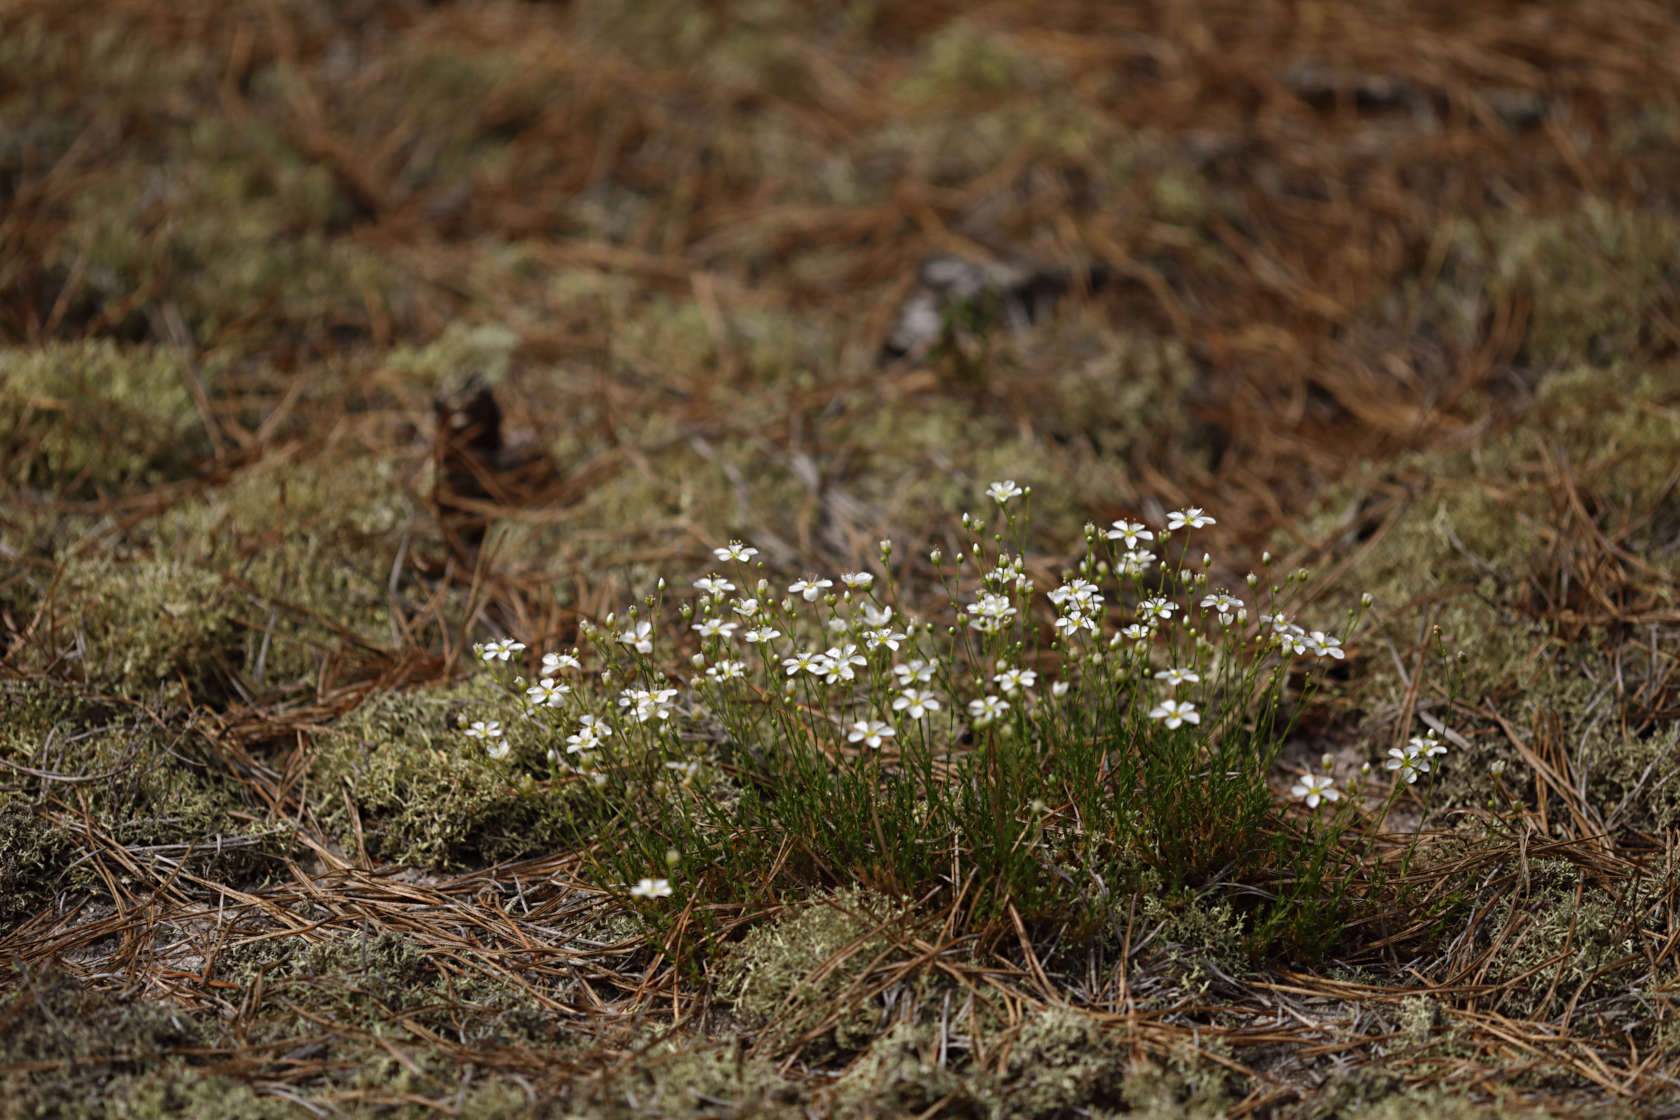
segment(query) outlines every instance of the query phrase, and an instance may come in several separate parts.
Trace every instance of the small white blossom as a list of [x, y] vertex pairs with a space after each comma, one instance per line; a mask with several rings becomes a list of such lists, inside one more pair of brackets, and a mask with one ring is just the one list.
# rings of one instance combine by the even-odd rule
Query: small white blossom
[[632, 629], [621, 632], [618, 637], [619, 643], [632, 647], [639, 653], [650, 654], [653, 648], [651, 623], [645, 620], [637, 623]]
[[1146, 643], [1152, 638], [1154, 631], [1153, 627], [1147, 623], [1133, 623], [1128, 625], [1120, 631], [1122, 637], [1141, 646]]
[[1429, 762], [1407, 749], [1396, 747], [1388, 750], [1389, 757], [1384, 764], [1386, 769], [1399, 772], [1399, 776], [1409, 784], [1415, 784], [1419, 774], [1429, 769]]
[[1001, 506], [1008, 502], [1011, 498], [1021, 495], [1024, 491], [1012, 480], [1006, 480], [999, 482], [992, 482], [985, 493]]
[[923, 659], [914, 659], [906, 664], [901, 664], [893, 666], [893, 672], [902, 685], [909, 685], [913, 683], [930, 683], [934, 674], [934, 667]]
[[714, 600], [721, 599], [724, 594], [735, 590], [735, 585], [726, 579], [716, 574], [712, 574], [693, 581], [693, 586], [705, 593]]
[[1001, 691], [1006, 694], [1013, 694], [1017, 687], [1025, 689], [1033, 687], [1036, 681], [1036, 672], [1029, 669], [1007, 668], [993, 676], [993, 682], [998, 685]]
[[932, 691], [909, 688], [903, 691], [901, 695], [894, 700], [892, 706], [895, 711], [904, 711], [910, 718], [920, 720], [930, 713], [940, 709], [940, 704]]
[[1329, 775], [1317, 775], [1307, 774], [1300, 779], [1292, 789], [1293, 795], [1305, 800], [1309, 808], [1316, 809], [1322, 800], [1334, 802], [1340, 799], [1340, 792], [1332, 788], [1333, 780]]
[[1065, 681], [1058, 681], [1051, 684], [1051, 692], [1053, 697], [1059, 698], [1065, 696], [1069, 689], [1069, 682]]
[[970, 611], [971, 616], [970, 625], [973, 629], [985, 633], [995, 632], [1002, 628], [1008, 618], [1018, 613], [1016, 609], [1005, 596], [989, 592], [980, 594]]
[[832, 647], [825, 652], [824, 657], [823, 675], [830, 684], [839, 681], [851, 681], [855, 679], [854, 666], [861, 667], [867, 664], [866, 659], [857, 652], [856, 644], [848, 644], [843, 647]]
[[1178, 609], [1178, 605], [1163, 597], [1155, 596], [1146, 599], [1139, 604], [1137, 609], [1141, 618], [1148, 619], [1155, 618], [1170, 621], [1174, 612]]
[[731, 605], [734, 613], [744, 618], [753, 618], [759, 611], [759, 601], [755, 598], [742, 598], [737, 600]]
[[1221, 591], [1206, 596], [1200, 601], [1200, 606], [1205, 609], [1213, 609], [1217, 614], [1219, 621], [1227, 626], [1234, 620], [1245, 620], [1247, 616], [1247, 606], [1239, 599], [1225, 592]]
[[1174, 531], [1186, 527], [1199, 529], [1216, 523], [1215, 519], [1206, 515], [1200, 507], [1190, 507], [1182, 510], [1169, 513], [1167, 528]]
[[503, 734], [501, 721], [489, 721], [475, 720], [467, 727], [463, 729], [463, 734], [470, 738], [481, 740], [488, 740], [500, 738]]
[[491, 740], [486, 743], [486, 754], [493, 760], [500, 761], [508, 757], [511, 750], [510, 744], [504, 740]]
[[782, 664], [788, 677], [793, 677], [802, 671], [815, 675], [820, 675], [824, 670], [825, 659], [822, 654], [810, 651], [801, 651], [783, 660]]
[[1447, 754], [1447, 747], [1439, 740], [1437, 732], [1432, 729], [1424, 736], [1411, 738], [1408, 744], [1414, 754], [1425, 759]]
[[833, 580], [821, 579], [815, 576], [810, 576], [795, 582], [788, 587], [788, 593], [799, 595], [808, 602], [813, 602], [817, 600], [824, 590], [833, 586]]
[[631, 887], [629, 892], [632, 897], [652, 899], [672, 896], [673, 890], [668, 880], [664, 879], [642, 878], [635, 886]]
[[749, 562], [759, 551], [755, 548], [748, 547], [737, 541], [731, 541], [728, 546], [713, 549], [714, 556], [720, 561], [733, 560], [743, 562]]
[[907, 638], [906, 634], [887, 627], [882, 627], [865, 631], [864, 636], [869, 649], [876, 649], [885, 646], [895, 652], [899, 649], [899, 644]]
[[886, 606], [878, 608], [868, 603], [862, 605], [861, 612], [862, 620], [867, 627], [876, 628], [886, 626], [894, 616], [891, 606]]
[[1317, 657], [1328, 657], [1339, 660], [1344, 658], [1345, 654], [1342, 648], [1340, 639], [1328, 635], [1321, 631], [1314, 630], [1307, 635], [1305, 641], [1306, 647]]
[[1053, 624], [1055, 629], [1069, 636], [1081, 631], [1094, 633], [1097, 629], [1094, 621], [1084, 614], [1068, 614], [1057, 618]]
[[550, 652], [544, 654], [542, 661], [542, 673], [546, 678], [555, 676], [563, 669], [581, 670], [581, 663], [575, 653], [560, 653]]
[[726, 621], [716, 618], [710, 618], [694, 625], [692, 629], [703, 638], [718, 637], [729, 638], [740, 624], [732, 621]]
[[983, 726], [992, 722], [1009, 709], [1009, 703], [998, 696], [990, 695], [970, 701], [968, 706], [971, 717], [977, 726]]
[[758, 644], [770, 641], [780, 636], [780, 631], [769, 625], [744, 631], [742, 636], [743, 640], [750, 644]]
[[864, 742], [867, 747], [880, 748], [885, 739], [896, 735], [896, 731], [884, 721], [858, 720], [849, 727], [848, 742]]
[[840, 580], [844, 586], [851, 589], [868, 589], [873, 583], [875, 578], [872, 574], [864, 572], [841, 573]]
[[724, 660], [706, 669], [706, 675], [710, 678], [717, 681], [725, 681], [743, 678], [745, 674], [745, 662], [737, 660]]
[[1105, 533], [1107, 539], [1121, 541], [1128, 550], [1136, 550], [1140, 542], [1153, 540], [1155, 535], [1142, 523], [1133, 523], [1122, 520], [1112, 522], [1112, 528]]
[[1191, 670], [1174, 667], [1160, 671], [1155, 674], [1155, 679], [1165, 681], [1169, 686], [1176, 688], [1179, 684], [1199, 682], [1201, 678], [1197, 673]]
[[1128, 550], [1121, 559], [1120, 569], [1122, 575], [1142, 575], [1156, 559], [1156, 555], [1153, 551], [1137, 549], [1139, 550]]
[[527, 688], [526, 693], [528, 699], [533, 706], [540, 706], [558, 707], [563, 703], [565, 696], [571, 692], [571, 686], [548, 677], [544, 677], [538, 683]]
[[1192, 703], [1166, 700], [1151, 710], [1149, 714], [1151, 719], [1164, 720], [1168, 728], [1176, 729], [1186, 722], [1199, 724], [1200, 716]]
[[476, 647], [482, 660], [486, 662], [497, 661], [507, 662], [515, 652], [521, 651], [526, 648], [525, 644], [511, 639], [503, 639], [487, 643], [480, 647]]

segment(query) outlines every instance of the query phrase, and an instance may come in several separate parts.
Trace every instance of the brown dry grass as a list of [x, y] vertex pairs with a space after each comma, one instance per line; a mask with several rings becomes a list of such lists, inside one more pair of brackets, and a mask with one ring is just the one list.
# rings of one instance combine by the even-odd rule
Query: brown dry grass
[[[0, 9], [0, 370], [24, 389], [0, 416], [0, 613], [9, 705], [0, 1031], [33, 1038], [3, 1052], [8, 1114], [289, 1105], [315, 1112], [634, 1114], [1080, 1115], [1096, 1109], [1303, 1116], [1431, 1107], [1668, 1115], [1680, 1062], [1667, 1012], [1676, 964], [1674, 821], [1654, 801], [1674, 760], [1663, 753], [1607, 801], [1587, 740], [1606, 719], [1623, 742], [1648, 742], [1674, 722], [1676, 467], [1652, 436], [1607, 434], [1582, 420], [1599, 407], [1674, 424], [1680, 19], [1655, 2], [861, 5], [817, 18], [778, 5], [45, 3], [11, 0]], [[703, 572], [706, 546], [740, 535], [788, 574], [851, 564], [880, 538], [934, 542], [930, 515], [1019, 461], [1050, 509], [1103, 519], [1197, 502], [1218, 508], [1222, 554], [1288, 548], [1326, 604], [1348, 602], [1429, 511], [1473, 486], [1510, 521], [1450, 552], [1392, 584], [1379, 642], [1303, 725], [1302, 755], [1404, 739], [1431, 713], [1512, 765], [1501, 786], [1467, 787], [1407, 873], [1419, 898], [1466, 896], [1445, 918], [1356, 923], [1326, 962], [1232, 962], [1207, 915], [1117, 913], [1112, 944], [1079, 947], [965, 928], [963, 891], [900, 921], [860, 910], [804, 978], [833, 1008], [782, 1031], [744, 1025], [703, 967], [775, 915], [692, 902], [650, 940], [585, 882], [579, 852], [535, 852], [481, 829], [422, 871], [326, 751], [375, 701], [457, 681], [468, 642], [502, 632], [551, 648], [661, 573]], [[935, 252], [1111, 271], [1028, 332], [960, 332], [926, 357], [882, 367], [874, 359], [922, 258]], [[1457, 695], [1422, 670], [1429, 619], [1480, 596], [1530, 649]], [[433, 434], [433, 404], [478, 371], [495, 380], [510, 435], [494, 462]], [[207, 620], [157, 634], [109, 603], [157, 587]], [[1547, 663], [1597, 666], [1609, 705], [1532, 684]], [[160, 368], [118, 394], [102, 357], [83, 340], [113, 340]], [[1607, 387], [1566, 400], [1534, 428], [1535, 387], [1585, 369]], [[1096, 407], [1167, 368], [1186, 371], [1118, 418]], [[822, 1049], [859, 1006], [876, 1011], [874, 1045]], [[1077, 1010], [1099, 1035], [1052, 1044], [1045, 1011]], [[78, 754], [81, 732], [120, 726], [132, 753]], [[110, 788], [138, 759], [184, 784]], [[102, 670], [93, 655], [132, 638], [151, 660]], [[1078, 524], [1052, 525], [1045, 566], [1070, 553]]]

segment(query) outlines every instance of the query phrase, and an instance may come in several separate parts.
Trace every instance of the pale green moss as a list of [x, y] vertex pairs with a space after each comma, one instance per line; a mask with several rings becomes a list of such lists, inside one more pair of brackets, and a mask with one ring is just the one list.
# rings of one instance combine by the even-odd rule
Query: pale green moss
[[51, 343], [40, 348], [0, 348], [0, 483], [36, 490], [55, 498], [82, 498], [189, 477], [195, 464], [210, 457], [211, 447], [188, 385], [192, 375], [168, 349], [149, 346], [122, 348], [109, 341]]
[[752, 929], [742, 941], [728, 949], [716, 969], [720, 994], [734, 1004], [736, 1015], [755, 1030], [768, 1031], [785, 1044], [801, 1037], [839, 1009], [839, 1020], [814, 1043], [814, 1051], [857, 1050], [881, 1030], [881, 1008], [852, 990], [855, 983], [893, 945], [893, 934], [902, 924], [904, 908], [870, 892], [854, 889], [822, 897]]
[[[513, 753], [500, 763], [488, 759], [479, 745], [460, 732], [461, 719], [483, 718], [487, 708], [501, 703], [481, 674], [463, 685], [424, 692], [389, 692], [376, 695], [328, 735], [314, 759], [314, 772], [327, 788], [347, 788], [359, 811], [368, 852], [376, 859], [430, 866], [476, 865], [566, 848], [589, 838], [606, 807], [586, 783], [572, 782], [545, 789], [521, 780], [539, 770], [546, 747], [534, 725], [515, 720], [506, 726]], [[343, 805], [327, 802], [321, 822], [349, 845], [355, 842]]]
[[1496, 301], [1517, 295], [1533, 301], [1525, 349], [1543, 367], [1580, 362], [1603, 365], [1632, 356], [1653, 309], [1673, 292], [1680, 265], [1680, 224], [1659, 212], [1621, 209], [1599, 199], [1588, 199], [1574, 212], [1539, 218], [1529, 215], [1503, 217], [1489, 224], [1478, 238], [1459, 242], [1472, 271], [1484, 275], [1488, 297]]

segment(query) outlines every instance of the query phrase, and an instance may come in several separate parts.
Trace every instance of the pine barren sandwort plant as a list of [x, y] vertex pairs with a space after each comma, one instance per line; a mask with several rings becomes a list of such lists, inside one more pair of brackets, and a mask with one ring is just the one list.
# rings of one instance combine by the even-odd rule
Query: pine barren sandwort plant
[[[714, 550], [719, 569], [693, 581], [696, 596], [678, 609], [688, 633], [661, 635], [652, 620], [667, 618], [664, 580], [642, 603], [583, 630], [592, 651], [546, 652], [534, 682], [518, 674], [514, 641], [476, 647], [509, 696], [508, 710], [475, 714], [462, 733], [483, 743], [487, 764], [545, 772], [547, 782], [589, 782], [617, 827], [587, 833], [604, 887], [650, 908], [669, 895], [741, 902], [795, 883], [859, 884], [907, 895], [955, 891], [972, 913], [1091, 931], [1111, 921], [1117, 900], [1140, 889], [1239, 885], [1245, 898], [1262, 898], [1253, 925], [1258, 940], [1323, 945], [1333, 938], [1358, 861], [1342, 840], [1364, 811], [1356, 798], [1342, 799], [1329, 773], [1301, 775], [1295, 810], [1269, 780], [1294, 719], [1344, 652], [1341, 636], [1295, 624], [1288, 615], [1305, 572], [1273, 581], [1269, 554], [1239, 592], [1212, 584], [1213, 558], [1190, 544], [1215, 519], [1199, 507], [1172, 512], [1163, 526], [1120, 520], [1104, 531], [1088, 525], [1084, 560], [1041, 595], [1023, 553], [1031, 491], [1006, 480], [988, 487], [995, 522], [964, 514], [965, 545], [953, 556], [929, 555], [950, 607], [934, 620], [901, 613], [892, 542], [882, 541], [875, 569], [771, 583], [754, 549], [735, 541]], [[1431, 736], [1393, 753], [1388, 806], [1444, 749]], [[501, 724], [535, 720], [545, 757], [511, 757]], [[1357, 628], [1369, 599], [1345, 617], [1346, 634]]]

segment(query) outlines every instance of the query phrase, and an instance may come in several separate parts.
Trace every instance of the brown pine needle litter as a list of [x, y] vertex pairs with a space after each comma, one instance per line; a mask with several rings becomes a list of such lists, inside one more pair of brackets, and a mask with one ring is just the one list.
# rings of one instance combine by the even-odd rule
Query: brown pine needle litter
[[0, 1116], [1680, 1116], [1680, 1031], [1667, 1020], [1680, 974], [1680, 88], [1680, 13], [1644, 0], [1558, 4], [1285, 2], [797, 5], [733, 3], [8, 2], [0, 11]]

